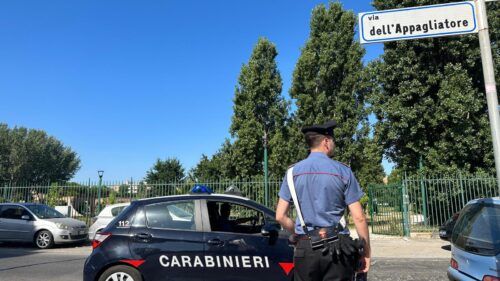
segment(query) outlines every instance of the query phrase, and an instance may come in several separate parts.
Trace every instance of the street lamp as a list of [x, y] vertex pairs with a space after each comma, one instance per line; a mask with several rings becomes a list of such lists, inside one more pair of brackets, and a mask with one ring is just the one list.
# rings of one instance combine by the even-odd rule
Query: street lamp
[[265, 197], [264, 195], [265, 204], [268, 208], [269, 206], [269, 193], [268, 174], [268, 153], [267, 149], [268, 145], [268, 139], [267, 130], [264, 130], [263, 142], [264, 148], [264, 181]]
[[103, 170], [99, 170], [98, 173], [99, 178], [98, 195], [98, 212], [100, 212], [101, 208], [101, 193], [102, 183], [102, 179], [104, 172]]

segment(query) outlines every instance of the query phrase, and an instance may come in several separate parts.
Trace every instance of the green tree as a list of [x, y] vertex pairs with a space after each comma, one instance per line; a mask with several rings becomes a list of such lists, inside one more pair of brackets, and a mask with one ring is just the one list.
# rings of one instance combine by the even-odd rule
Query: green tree
[[381, 163], [382, 153], [369, 140], [370, 129], [367, 118], [368, 113], [365, 104], [365, 94], [367, 90], [368, 82], [364, 75], [362, 60], [364, 52], [358, 41], [354, 41], [356, 21], [356, 17], [352, 12], [344, 10], [340, 3], [330, 3], [328, 7], [320, 5], [313, 10], [310, 26], [310, 35], [302, 51], [293, 74], [293, 81], [290, 93], [291, 97], [296, 101], [297, 108], [291, 128], [290, 138], [296, 145], [290, 154], [294, 155], [297, 161], [305, 157], [307, 153], [300, 127], [313, 124], [322, 123], [333, 118], [339, 125], [334, 131], [336, 146], [335, 159], [350, 165], [354, 172], [362, 171], [363, 177], [363, 182], [376, 178], [382, 180], [383, 174]]
[[117, 195], [115, 191], [113, 190], [109, 190], [109, 195], [107, 199], [107, 204], [110, 205], [115, 204], [117, 199]]
[[51, 185], [47, 194], [47, 205], [51, 207], [53, 207], [60, 204], [62, 192], [62, 187], [61, 187], [56, 183], [51, 184]]
[[118, 192], [121, 197], [128, 195], [132, 192], [131, 191], [130, 189], [131, 189], [130, 185], [126, 184], [121, 184], [118, 189]]
[[[271, 141], [275, 135], [283, 130], [288, 114], [288, 104], [281, 95], [282, 87], [282, 80], [275, 60], [278, 53], [274, 44], [264, 38], [260, 38], [254, 48], [248, 63], [242, 66], [235, 93], [231, 128], [230, 132], [234, 140], [231, 153], [237, 177], [243, 178], [263, 174], [263, 136], [267, 133], [269, 144], [275, 144], [277, 141]], [[272, 155], [274, 147], [269, 146], [268, 155]]]
[[22, 127], [15, 127], [11, 129], [5, 124], [0, 124], [0, 182], [23, 183], [42, 183], [60, 181], [66, 181], [73, 177], [80, 167], [80, 161], [76, 153], [72, 151], [69, 147], [64, 146], [61, 142], [53, 137], [48, 136], [46, 132], [39, 130], [29, 129]]
[[197, 165], [191, 170], [189, 175], [190, 179], [194, 182], [199, 182], [212, 181], [220, 179], [232, 179], [236, 178], [236, 170], [233, 160], [232, 162], [233, 154], [233, 146], [229, 140], [230, 139], [226, 139], [219, 150], [210, 158], [203, 154]]
[[148, 183], [153, 183], [160, 182], [164, 183], [169, 182], [174, 182], [181, 181], [185, 177], [184, 170], [183, 166], [177, 158], [168, 158], [164, 160], [158, 159], [150, 170], [148, 171], [144, 180]]
[[218, 166], [215, 160], [210, 158], [203, 154], [200, 160], [196, 166], [191, 170], [190, 175], [190, 179], [196, 182], [209, 181], [215, 180], [220, 178], [220, 166]]
[[[435, 38], [385, 43], [385, 51], [381, 59], [371, 64], [369, 70], [374, 80], [370, 100], [378, 120], [375, 133], [387, 156], [399, 167], [408, 171], [417, 170], [421, 158], [426, 169], [434, 171], [447, 171], [461, 169], [473, 172], [477, 170], [491, 170], [493, 166], [491, 135], [487, 117], [487, 106], [484, 91], [484, 83], [477, 35]], [[499, 30], [500, 14], [499, 3], [490, 3], [488, 7], [492, 48], [496, 63], [497, 81], [500, 54], [497, 43]], [[378, 10], [443, 3], [448, 1], [422, 0], [375, 0], [373, 4]]]

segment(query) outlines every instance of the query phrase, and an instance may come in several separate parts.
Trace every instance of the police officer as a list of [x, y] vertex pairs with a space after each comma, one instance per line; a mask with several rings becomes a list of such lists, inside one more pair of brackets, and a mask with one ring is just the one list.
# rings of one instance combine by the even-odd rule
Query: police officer
[[[328, 280], [352, 280], [356, 271], [362, 273], [368, 272], [370, 264], [370, 251], [368, 227], [361, 205], [359, 201], [363, 193], [353, 173], [349, 167], [337, 161], [331, 159], [334, 149], [333, 129], [336, 125], [336, 121], [330, 121], [325, 123], [302, 128], [310, 153], [307, 158], [295, 164], [292, 171], [296, 193], [305, 226], [302, 227], [298, 218], [295, 224], [287, 215], [292, 201], [292, 197], [286, 175], [281, 186], [275, 219], [297, 239], [294, 254], [295, 280], [305, 281]], [[365, 241], [364, 250], [360, 255], [347, 254], [340, 250], [347, 248], [353, 249], [352, 245], [356, 245], [348, 235], [348, 230], [342, 228], [339, 224], [344, 214], [347, 207], [354, 221], [359, 238]], [[318, 229], [335, 230], [341, 239], [325, 246], [338, 245], [330, 249], [314, 250], [311, 240], [317, 239]], [[339, 248], [338, 241], [345, 243]]]

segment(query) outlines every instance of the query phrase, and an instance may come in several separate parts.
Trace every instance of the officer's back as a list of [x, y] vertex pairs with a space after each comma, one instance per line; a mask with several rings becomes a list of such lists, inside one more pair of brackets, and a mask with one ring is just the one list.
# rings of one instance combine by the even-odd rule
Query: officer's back
[[[354, 268], [359, 251], [344, 251], [348, 254], [342, 255], [335, 246], [342, 245], [356, 245], [356, 242], [346, 235], [341, 235], [339, 224], [347, 206], [353, 216], [359, 236], [368, 242], [368, 229], [362, 208], [359, 201], [363, 194], [358, 183], [349, 167], [337, 161], [331, 159], [334, 150], [333, 129], [335, 121], [303, 128], [306, 142], [311, 151], [308, 157], [294, 165], [292, 169], [293, 181], [305, 225], [303, 228], [299, 219], [294, 223], [287, 215], [292, 198], [290, 189], [289, 178], [285, 177], [279, 193], [280, 198], [276, 212], [276, 219], [283, 227], [299, 237], [295, 252], [296, 280], [351, 280], [354, 273]], [[313, 233], [324, 230], [332, 236], [320, 240], [324, 244], [323, 251], [317, 252], [313, 242], [315, 238]], [[366, 254], [361, 261], [369, 264], [369, 245], [366, 245]], [[334, 239], [339, 236], [344, 244], [330, 241], [338, 241]], [[367, 271], [370, 265], [366, 265], [362, 270]], [[326, 252], [330, 253], [327, 257]]]

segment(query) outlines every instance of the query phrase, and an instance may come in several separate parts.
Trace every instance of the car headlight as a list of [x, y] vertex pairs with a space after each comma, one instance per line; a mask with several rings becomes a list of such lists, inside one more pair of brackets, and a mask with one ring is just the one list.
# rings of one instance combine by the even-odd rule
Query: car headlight
[[55, 223], [58, 228], [60, 229], [67, 230], [71, 230], [71, 227], [67, 225], [60, 223]]

